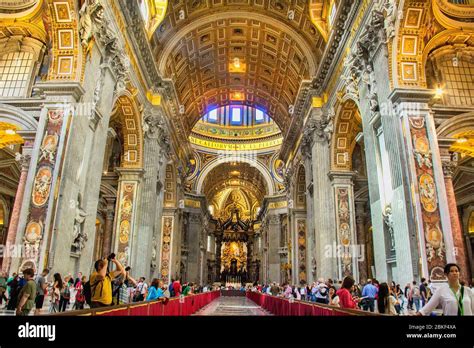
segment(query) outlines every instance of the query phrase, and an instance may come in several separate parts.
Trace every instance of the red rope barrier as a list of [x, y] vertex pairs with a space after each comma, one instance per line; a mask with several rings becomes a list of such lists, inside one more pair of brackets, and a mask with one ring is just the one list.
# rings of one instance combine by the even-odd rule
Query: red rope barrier
[[287, 299], [263, 294], [256, 292], [249, 292], [245, 295], [255, 303], [274, 315], [279, 316], [339, 316], [376, 315], [376, 314], [364, 312], [365, 311], [344, 309], [326, 305], [296, 301], [292, 303]]
[[193, 295], [193, 294], [184, 297], [184, 303], [180, 303], [179, 298], [163, 299], [147, 302], [142, 302], [110, 307], [106, 307], [76, 311], [63, 312], [53, 315], [56, 316], [190, 316], [220, 296], [220, 291], [214, 291], [205, 293]]

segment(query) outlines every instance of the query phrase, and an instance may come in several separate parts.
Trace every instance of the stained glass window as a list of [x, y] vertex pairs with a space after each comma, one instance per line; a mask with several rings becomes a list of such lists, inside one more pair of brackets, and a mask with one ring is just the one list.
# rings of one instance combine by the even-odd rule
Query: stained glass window
[[258, 123], [260, 123], [264, 121], [264, 115], [263, 111], [262, 111], [258, 109], [256, 109], [255, 117], [255, 121]]
[[208, 114], [208, 121], [213, 122], [217, 122], [218, 120], [218, 114], [217, 109], [215, 109], [211, 110]]
[[241, 125], [242, 123], [242, 113], [240, 108], [239, 107], [235, 107], [231, 109], [231, 124], [236, 125]]

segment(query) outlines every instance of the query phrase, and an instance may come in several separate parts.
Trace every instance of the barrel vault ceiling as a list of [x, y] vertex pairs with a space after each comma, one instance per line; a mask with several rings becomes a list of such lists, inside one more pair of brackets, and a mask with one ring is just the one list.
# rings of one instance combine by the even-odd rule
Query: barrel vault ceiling
[[[294, 104], [302, 81], [311, 79], [315, 74], [325, 47], [325, 42], [321, 34], [311, 21], [308, 0], [281, 1], [277, 0], [176, 0], [169, 2], [167, 14], [152, 38], [152, 49], [162, 76], [173, 81], [181, 104], [184, 105], [189, 129], [212, 107], [227, 105], [231, 103], [244, 104], [264, 109], [274, 120], [281, 129], [287, 129], [290, 122], [289, 107]], [[242, 68], [237, 73], [231, 67], [237, 57]], [[244, 100], [235, 100], [238, 92]]]

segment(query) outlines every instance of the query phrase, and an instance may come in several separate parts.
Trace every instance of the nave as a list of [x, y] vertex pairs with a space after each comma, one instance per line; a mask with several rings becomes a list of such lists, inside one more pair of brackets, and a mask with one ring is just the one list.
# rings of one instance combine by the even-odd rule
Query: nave
[[221, 296], [206, 306], [193, 315], [198, 316], [266, 316], [271, 315], [261, 307], [257, 305], [246, 297], [242, 296], [233, 297], [229, 296]]

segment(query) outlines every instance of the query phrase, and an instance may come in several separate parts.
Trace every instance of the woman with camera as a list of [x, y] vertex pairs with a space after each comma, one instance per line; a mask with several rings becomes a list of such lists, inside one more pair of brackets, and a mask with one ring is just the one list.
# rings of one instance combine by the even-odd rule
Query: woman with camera
[[[101, 259], [96, 261], [94, 266], [96, 271], [90, 275], [91, 299], [91, 308], [98, 308], [112, 305], [112, 280], [121, 275], [125, 277], [126, 273], [125, 270], [119, 261], [115, 259], [115, 254], [111, 254], [108, 258]], [[108, 268], [109, 262], [113, 262], [116, 266], [116, 270], [108, 273]]]

